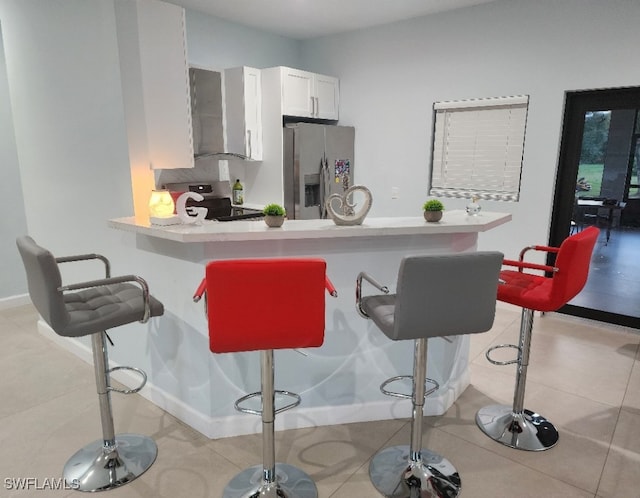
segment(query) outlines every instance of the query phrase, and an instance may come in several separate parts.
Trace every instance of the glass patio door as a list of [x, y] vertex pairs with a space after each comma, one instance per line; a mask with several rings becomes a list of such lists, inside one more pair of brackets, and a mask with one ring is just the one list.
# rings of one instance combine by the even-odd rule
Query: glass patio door
[[597, 225], [602, 231], [595, 248], [587, 284], [582, 292], [560, 311], [570, 314], [640, 328], [640, 208], [638, 173], [640, 146], [640, 88], [567, 92], [550, 239], [550, 244], [557, 246], [570, 234], [578, 232], [588, 225]]

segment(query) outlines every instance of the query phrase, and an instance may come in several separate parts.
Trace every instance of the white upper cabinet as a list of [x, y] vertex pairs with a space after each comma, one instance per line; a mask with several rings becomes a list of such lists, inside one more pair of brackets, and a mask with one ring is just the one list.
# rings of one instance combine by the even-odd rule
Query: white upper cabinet
[[338, 78], [319, 74], [314, 74], [314, 90], [316, 102], [315, 109], [315, 117], [322, 119], [338, 120], [339, 116], [339, 82]]
[[333, 120], [339, 120], [339, 82], [338, 78], [285, 67], [281, 67], [283, 110], [283, 115]]
[[191, 111], [184, 9], [171, 4], [154, 0], [135, 0], [138, 32], [140, 78], [145, 119], [149, 162], [153, 169], [189, 168], [194, 166]]
[[250, 159], [258, 161], [262, 160], [263, 155], [262, 148], [262, 98], [261, 73], [259, 69], [247, 67], [224, 69], [223, 76], [223, 87], [225, 146], [226, 151], [232, 153], [238, 153]]

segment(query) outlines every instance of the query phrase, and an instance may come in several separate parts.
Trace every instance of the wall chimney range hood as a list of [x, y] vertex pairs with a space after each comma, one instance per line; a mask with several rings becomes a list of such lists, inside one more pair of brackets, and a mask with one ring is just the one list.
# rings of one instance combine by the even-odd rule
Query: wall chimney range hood
[[191, 67], [189, 70], [194, 156], [196, 160], [210, 157], [223, 159], [230, 158], [249, 159], [249, 157], [237, 151], [226, 150], [222, 87], [222, 76], [221, 72]]

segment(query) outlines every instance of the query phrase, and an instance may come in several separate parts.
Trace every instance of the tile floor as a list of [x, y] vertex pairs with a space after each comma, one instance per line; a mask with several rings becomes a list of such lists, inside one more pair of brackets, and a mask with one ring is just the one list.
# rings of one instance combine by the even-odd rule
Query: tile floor
[[[515, 366], [501, 367], [488, 364], [483, 353], [489, 345], [514, 341], [518, 336], [519, 309], [500, 305], [492, 331], [471, 338], [471, 385], [444, 416], [425, 418], [424, 445], [447, 456], [456, 465], [462, 480], [464, 497], [587, 497], [618, 498], [640, 497], [640, 334], [635, 331], [556, 314], [536, 315], [525, 405], [552, 420], [560, 430], [560, 444], [546, 452], [525, 452], [507, 448], [489, 439], [474, 425], [475, 410], [493, 402], [511, 403]], [[36, 333], [36, 314], [30, 305], [0, 311], [0, 448], [0, 497], [79, 497], [78, 492], [69, 490], [11, 490], [12, 479], [34, 477], [40, 485], [59, 476], [64, 462], [76, 449], [100, 435], [92, 368]], [[107, 497], [220, 497], [227, 481], [244, 467], [260, 463], [260, 436], [252, 435], [211, 441], [139, 396], [114, 396], [115, 423], [118, 432], [140, 432], [152, 436], [159, 446], [159, 458], [147, 473], [127, 486], [105, 493]], [[276, 437], [277, 459], [302, 467], [317, 483], [320, 498], [375, 498], [378, 494], [368, 480], [368, 460], [382, 446], [409, 442], [408, 420], [392, 420], [277, 432]]]
[[640, 247], [640, 229], [629, 227], [612, 229], [610, 241], [606, 244], [605, 228], [601, 227], [602, 231], [594, 249], [587, 284], [580, 294], [569, 303], [576, 306], [614, 313], [631, 317], [640, 317], [640, 267], [639, 261]]

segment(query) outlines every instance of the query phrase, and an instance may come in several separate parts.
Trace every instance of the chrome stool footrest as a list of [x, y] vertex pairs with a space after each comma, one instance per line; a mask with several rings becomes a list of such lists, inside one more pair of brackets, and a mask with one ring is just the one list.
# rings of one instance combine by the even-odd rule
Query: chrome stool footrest
[[[254, 392], [239, 398], [234, 404], [235, 409], [240, 412], [257, 415], [262, 415], [262, 410], [256, 410], [239, 406], [244, 402], [254, 398], [262, 396], [262, 392]], [[301, 398], [298, 394], [282, 390], [275, 390], [273, 393], [292, 398], [294, 401], [274, 410], [274, 414], [277, 414], [300, 405]]]
[[139, 386], [131, 389], [121, 389], [110, 386], [107, 387], [108, 390], [117, 392], [123, 394], [131, 394], [139, 392], [146, 384], [147, 380], [147, 373], [140, 369], [135, 367], [123, 366], [118, 366], [112, 368], [108, 370], [109, 375], [110, 374], [115, 371], [120, 370], [126, 370], [134, 372], [138, 374], [142, 377], [142, 381]]
[[[387, 390], [386, 386], [394, 382], [406, 379], [413, 379], [413, 376], [409, 375], [398, 376], [392, 377], [388, 379], [380, 385], [380, 391], [384, 394], [389, 396], [396, 397], [404, 399], [412, 399], [412, 394], [401, 393], [394, 391]], [[434, 387], [426, 391], [424, 395], [425, 398], [434, 392], [438, 390], [440, 386], [438, 382], [434, 380], [429, 378], [425, 378], [425, 382], [434, 385]]]
[[490, 356], [490, 353], [497, 349], [506, 348], [512, 348], [520, 351], [520, 349], [517, 345], [511, 344], [500, 344], [490, 348], [486, 351], [485, 356], [489, 362], [495, 365], [509, 365], [514, 364], [518, 362], [518, 357], [514, 360], [502, 361], [493, 360]]

